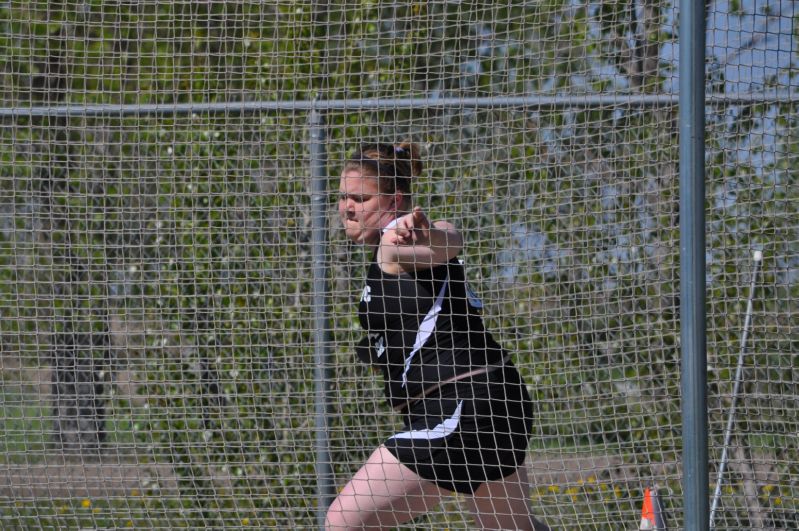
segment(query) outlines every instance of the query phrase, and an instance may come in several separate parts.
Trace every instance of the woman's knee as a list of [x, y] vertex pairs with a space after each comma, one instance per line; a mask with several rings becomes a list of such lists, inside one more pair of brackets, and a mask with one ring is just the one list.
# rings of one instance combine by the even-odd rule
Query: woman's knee
[[346, 501], [339, 496], [332, 503], [327, 512], [325, 522], [325, 531], [336, 531], [360, 529], [364, 527], [361, 511], [354, 507], [348, 507]]
[[390, 524], [397, 524], [390, 517], [392, 513], [391, 509], [382, 508], [376, 505], [372, 496], [360, 496], [351, 492], [342, 492], [333, 502], [327, 511], [325, 525], [325, 529], [329, 531], [340, 531], [344, 530], [353, 531], [357, 530], [362, 531], [373, 529], [381, 529]]
[[325, 519], [325, 531], [331, 531], [341, 529], [347, 529], [344, 526], [344, 522], [342, 518], [342, 513], [340, 504], [337, 499], [329, 506]]

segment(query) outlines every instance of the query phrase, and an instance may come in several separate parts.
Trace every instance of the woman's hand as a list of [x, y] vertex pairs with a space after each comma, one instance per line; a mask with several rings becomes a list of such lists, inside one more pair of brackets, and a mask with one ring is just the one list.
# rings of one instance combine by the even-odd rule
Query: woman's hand
[[380, 267], [386, 272], [395, 274], [420, 269], [426, 269], [446, 263], [458, 254], [462, 247], [462, 237], [452, 224], [444, 222], [431, 223], [421, 208], [415, 207], [412, 212], [398, 218], [392, 227], [385, 230], [381, 238], [378, 256]]
[[430, 242], [430, 223], [427, 217], [423, 212], [420, 207], [415, 207], [412, 212], [397, 219], [395, 227], [386, 231], [387, 239], [392, 240], [392, 245], [416, 245], [429, 246]]

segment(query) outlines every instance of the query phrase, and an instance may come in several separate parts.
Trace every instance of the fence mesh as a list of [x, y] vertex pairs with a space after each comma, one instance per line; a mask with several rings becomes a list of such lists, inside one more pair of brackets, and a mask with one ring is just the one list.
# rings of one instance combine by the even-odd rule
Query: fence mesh
[[[669, 526], [682, 527], [679, 317], [678, 146], [677, 106], [677, 12], [671, 1], [603, 2], [583, 0], [480, 2], [193, 2], [11, 1], [0, 2], [0, 279], [0, 525], [4, 528], [314, 528], [317, 524], [317, 318], [326, 310], [332, 371], [327, 437], [335, 486], [341, 488], [374, 448], [402, 426], [383, 399], [381, 381], [356, 359], [353, 348], [363, 335], [355, 313], [370, 255], [345, 240], [335, 207], [341, 164], [360, 142], [413, 140], [423, 147], [426, 171], [414, 186], [417, 202], [435, 219], [448, 219], [462, 231], [468, 281], [484, 301], [486, 325], [513, 357], [535, 401], [534, 432], [527, 461], [533, 510], [555, 529], [637, 529], [645, 487], [658, 486]], [[799, 245], [796, 1], [707, 1], [707, 319], [711, 483], [722, 467], [716, 529], [788, 529], [796, 526], [799, 507], [798, 341]], [[322, 114], [328, 173], [325, 308], [314, 287], [312, 126], [307, 109], [313, 100]], [[455, 498], [409, 525], [432, 529], [473, 527]]]

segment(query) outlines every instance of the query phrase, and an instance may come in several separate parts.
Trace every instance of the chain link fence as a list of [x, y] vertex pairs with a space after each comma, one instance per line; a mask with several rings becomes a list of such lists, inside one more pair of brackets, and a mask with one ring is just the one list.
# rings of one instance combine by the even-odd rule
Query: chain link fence
[[[682, 527], [680, 383], [677, 14], [671, 1], [599, 2], [580, 0], [465, 2], [26, 1], [0, 2], [0, 423], [0, 526], [7, 528], [316, 528], [320, 489], [338, 489], [399, 423], [382, 398], [381, 384], [353, 354], [362, 334], [355, 311], [370, 257], [344, 240], [334, 204], [342, 162], [360, 142], [413, 140], [423, 146], [426, 170], [414, 193], [432, 218], [450, 220], [464, 233], [468, 281], [484, 300], [487, 325], [517, 364], [535, 401], [535, 426], [528, 459], [534, 510], [556, 529], [637, 529], [644, 489], [657, 486], [670, 527]], [[798, 359], [799, 240], [796, 1], [707, 1], [706, 260], [709, 441], [716, 529], [794, 529], [799, 517]], [[465, 529], [473, 525], [452, 500], [413, 523], [414, 528]]]

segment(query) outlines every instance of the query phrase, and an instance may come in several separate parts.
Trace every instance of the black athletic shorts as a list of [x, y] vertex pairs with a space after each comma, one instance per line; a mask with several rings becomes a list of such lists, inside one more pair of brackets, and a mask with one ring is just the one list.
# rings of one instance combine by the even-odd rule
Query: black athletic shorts
[[385, 442], [387, 449], [401, 462], [421, 477], [447, 490], [471, 495], [484, 482], [497, 480], [513, 473], [523, 464], [532, 430], [532, 402], [518, 371], [512, 364], [503, 367], [459, 381], [445, 384], [433, 394], [415, 402], [403, 414], [406, 431], [394, 435]]

